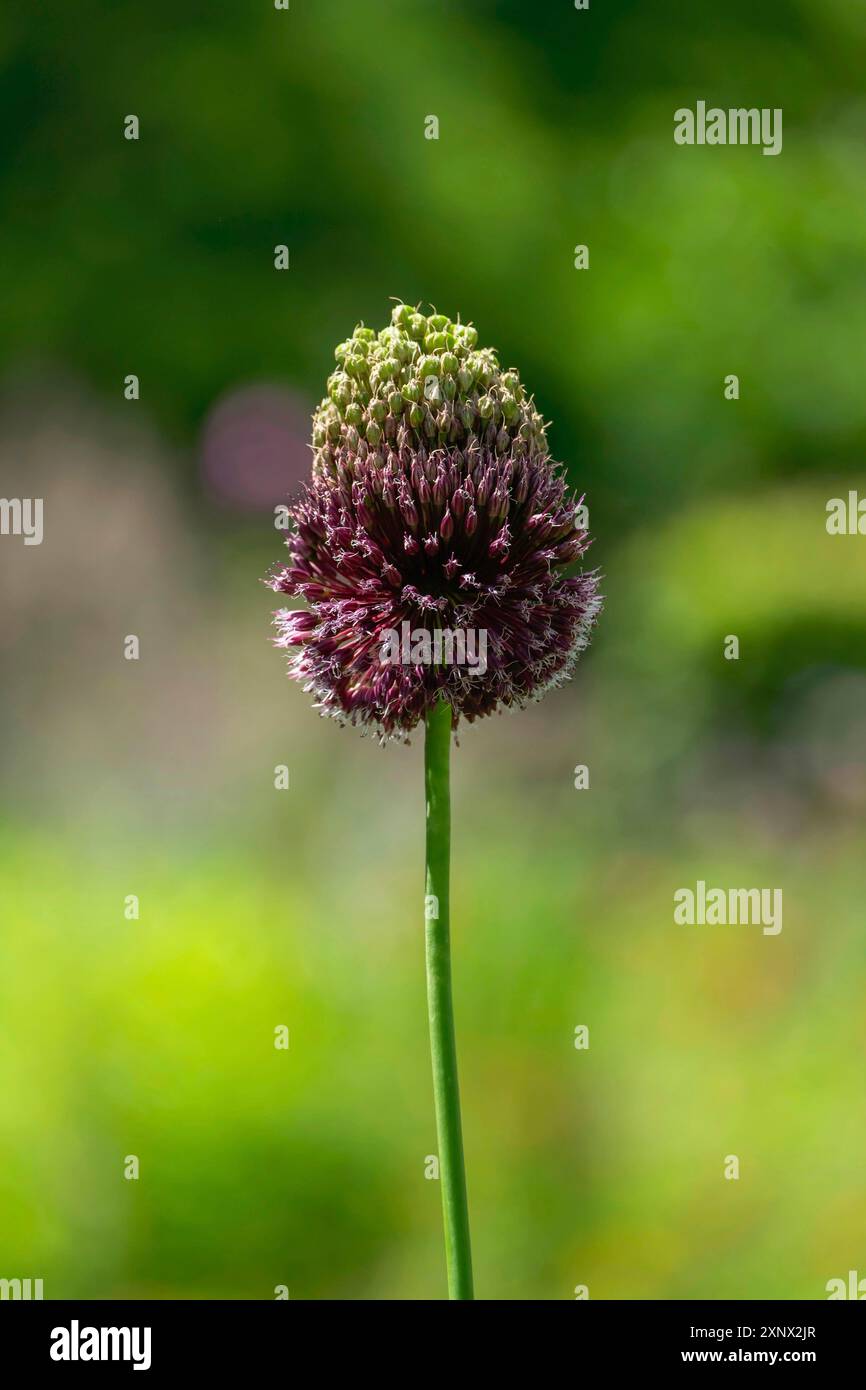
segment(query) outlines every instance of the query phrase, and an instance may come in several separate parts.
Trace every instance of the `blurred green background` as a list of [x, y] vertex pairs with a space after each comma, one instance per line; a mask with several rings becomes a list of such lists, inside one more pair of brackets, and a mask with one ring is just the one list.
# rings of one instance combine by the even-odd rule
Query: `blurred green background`
[[[45, 497], [45, 543], [0, 539], [0, 788], [0, 1277], [43, 1277], [47, 1298], [257, 1298], [420, 1299], [444, 1295], [439, 1185], [423, 1176], [435, 1139], [426, 1027], [421, 909], [423, 809], [420, 742], [384, 750], [317, 717], [269, 644], [270, 595], [257, 582], [282, 551], [272, 512], [306, 472], [308, 420], [341, 341], [359, 319], [380, 327], [395, 295], [471, 320], [536, 393], [554, 449], [587, 499], [608, 601], [576, 681], [529, 711], [465, 729], [454, 759], [454, 952], [468, 1169], [478, 1296], [501, 1299], [634, 1298], [824, 1298], [826, 1280], [866, 1269], [864, 822], [866, 815], [866, 537], [826, 534], [826, 501], [866, 487], [863, 327], [866, 320], [866, 14], [849, 0], [607, 3], [305, 3], [53, 3], [0, 18], [0, 257], [5, 285], [0, 360], [0, 459], [3, 495]], [[702, 878], [710, 885], [783, 889], [784, 931], [674, 926], [673, 892]], [[676, 147], [672, 112], [697, 102], [784, 109], [784, 149]], [[740, 1181], [723, 1180], [727, 1154], [740, 1156]], [[274, 245], [290, 247], [290, 270], [274, 270]], [[122, 659], [128, 633], [142, 642], [139, 662]], [[141, 400], [123, 399], [127, 374], [140, 376]], [[723, 398], [726, 374], [739, 374], [740, 400]], [[729, 633], [740, 636], [740, 661], [722, 658]], [[290, 790], [274, 790], [275, 765], [290, 767]], [[589, 245], [590, 269], [574, 270], [575, 245]], [[589, 765], [590, 789], [574, 790], [575, 765]], [[126, 115], [140, 117], [140, 140], [123, 139]], [[127, 1154], [139, 1156], [140, 1180], [123, 1180]], [[124, 919], [126, 895], [140, 896], [140, 920]], [[589, 1025], [590, 1050], [573, 1048], [576, 1025]], [[439, 116], [439, 141], [424, 140], [426, 115]]]

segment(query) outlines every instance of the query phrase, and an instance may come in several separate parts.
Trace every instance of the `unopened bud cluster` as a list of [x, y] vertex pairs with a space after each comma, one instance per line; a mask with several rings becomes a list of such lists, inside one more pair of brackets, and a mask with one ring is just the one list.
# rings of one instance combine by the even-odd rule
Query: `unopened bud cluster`
[[476, 443], [495, 454], [509, 454], [514, 460], [548, 451], [543, 421], [514, 370], [502, 370], [493, 348], [479, 348], [476, 328], [436, 313], [428, 316], [401, 302], [393, 307], [390, 325], [378, 332], [361, 325], [334, 350], [338, 366], [327, 381], [327, 394], [313, 418], [314, 471], [332, 474], [341, 448], [347, 448], [360, 459], [373, 452], [383, 460], [390, 449], [456, 447], [466, 450]]

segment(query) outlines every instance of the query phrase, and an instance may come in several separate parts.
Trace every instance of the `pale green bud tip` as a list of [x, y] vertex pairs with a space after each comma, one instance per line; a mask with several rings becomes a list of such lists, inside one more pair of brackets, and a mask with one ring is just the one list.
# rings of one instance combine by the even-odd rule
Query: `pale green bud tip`
[[466, 450], [476, 444], [503, 454], [510, 450], [523, 457], [547, 451], [543, 422], [514, 369], [503, 370], [493, 348], [479, 348], [477, 329], [434, 310], [427, 316], [419, 308], [399, 301], [392, 306], [389, 324], [377, 332], [361, 323], [335, 350], [336, 369], [327, 380], [327, 396], [313, 416], [314, 467], [331, 471], [339, 450], [368, 447], [424, 449], [451, 446]]

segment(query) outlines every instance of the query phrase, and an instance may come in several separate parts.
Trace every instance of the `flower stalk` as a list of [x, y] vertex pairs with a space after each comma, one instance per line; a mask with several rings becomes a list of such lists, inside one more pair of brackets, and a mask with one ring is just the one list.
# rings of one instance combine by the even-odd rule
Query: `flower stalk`
[[449, 1298], [453, 1300], [474, 1299], [468, 1211], [459, 1092], [451, 976], [449, 907], [450, 885], [450, 747], [453, 714], [450, 705], [441, 699], [427, 712], [425, 748], [426, 835], [426, 877], [425, 922], [428, 1008]]

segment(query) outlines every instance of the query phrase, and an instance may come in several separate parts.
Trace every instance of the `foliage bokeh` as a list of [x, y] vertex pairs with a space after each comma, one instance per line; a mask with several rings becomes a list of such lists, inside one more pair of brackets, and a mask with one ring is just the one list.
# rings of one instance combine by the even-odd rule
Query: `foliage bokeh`
[[[341, 340], [358, 319], [379, 324], [393, 295], [468, 317], [535, 391], [554, 449], [586, 496], [608, 603], [576, 682], [527, 713], [467, 729], [455, 755], [454, 935], [459, 1037], [478, 1292], [484, 1298], [568, 1299], [581, 1283], [597, 1298], [823, 1297], [825, 1282], [866, 1260], [866, 1124], [862, 1102], [866, 768], [866, 539], [826, 535], [825, 501], [864, 485], [866, 268], [864, 16], [847, 1], [596, 6], [323, 1], [282, 11], [231, 4], [81, 4], [37, 16], [24, 6], [0, 19], [0, 260], [4, 267], [0, 448], [4, 495], [45, 497], [44, 545], [0, 544], [4, 820], [0, 840], [0, 1277], [44, 1277], [47, 1297], [269, 1297], [284, 1282], [294, 1298], [427, 1298], [443, 1293], [438, 1186], [423, 1175], [435, 1142], [424, 1008], [420, 746], [383, 750], [315, 717], [268, 646], [269, 596], [255, 581], [280, 554], [271, 508], [299, 481], [305, 424]], [[784, 889], [784, 930], [674, 927], [672, 892], [696, 881]], [[674, 146], [672, 112], [697, 101], [784, 109], [784, 151]], [[244, 387], [256, 391], [234, 422], [243, 476], [224, 437], [214, 473], [209, 439]], [[281, 450], [274, 475], [254, 476], [274, 437]], [[122, 660], [124, 634], [141, 635], [141, 661]], [[126, 373], [141, 376], [141, 401], [123, 401]], [[723, 1181], [726, 1154], [740, 1155], [741, 1181]], [[740, 661], [722, 659], [725, 634], [740, 635]], [[126, 894], [141, 896], [140, 921], [123, 920]], [[122, 1180], [127, 1153], [140, 1156], [141, 1180]], [[291, 270], [273, 270], [276, 243], [290, 246]], [[141, 118], [139, 142], [122, 139], [128, 112]], [[290, 766], [290, 791], [273, 790], [277, 763]], [[573, 269], [575, 244], [590, 246], [590, 270]], [[741, 399], [723, 399], [727, 373], [740, 375]], [[571, 1045], [579, 1023], [591, 1027], [588, 1053]], [[590, 766], [590, 790], [573, 789], [577, 763]], [[423, 139], [426, 114], [439, 115], [440, 140]], [[272, 1047], [278, 1023], [291, 1029], [287, 1054]]]

